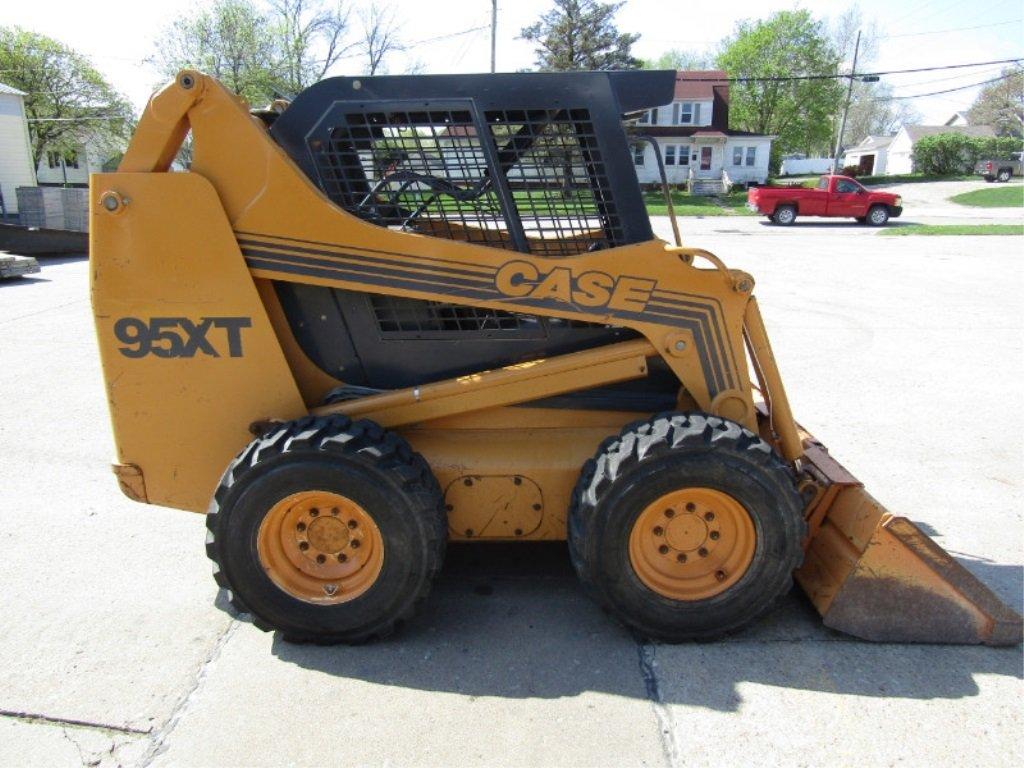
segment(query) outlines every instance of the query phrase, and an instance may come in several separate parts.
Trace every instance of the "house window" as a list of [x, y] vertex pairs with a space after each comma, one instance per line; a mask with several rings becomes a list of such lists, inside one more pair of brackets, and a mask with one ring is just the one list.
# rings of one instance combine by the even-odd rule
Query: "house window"
[[746, 148], [746, 166], [754, 166], [756, 157], [756, 146], [751, 146]]
[[651, 110], [645, 111], [639, 119], [637, 124], [646, 125], [653, 125], [657, 124], [658, 118], [658, 109], [656, 108]]
[[681, 145], [678, 149], [678, 165], [685, 166], [689, 166], [690, 160], [690, 151], [688, 145]]
[[636, 166], [644, 166], [645, 158], [645, 152], [643, 144], [635, 144], [633, 147], [633, 161]]
[[665, 165], [676, 165], [676, 145], [669, 145], [665, 147]]
[[732, 163], [734, 166], [738, 166], [742, 165], [744, 148], [741, 146], [735, 146], [733, 149], [733, 159]]
[[[63, 154], [64, 167], [71, 169], [79, 169], [77, 153], [72, 151]], [[47, 154], [47, 166], [52, 169], [61, 167], [61, 153], [56, 151], [49, 151]]]
[[701, 102], [678, 102], [673, 104], [673, 124], [692, 125], [700, 124], [701, 106]]

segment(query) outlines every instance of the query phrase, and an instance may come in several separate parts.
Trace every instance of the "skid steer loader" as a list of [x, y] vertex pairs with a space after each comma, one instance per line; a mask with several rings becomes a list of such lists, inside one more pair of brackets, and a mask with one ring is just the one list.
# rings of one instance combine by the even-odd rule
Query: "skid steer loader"
[[[124, 493], [138, 501], [207, 513], [207, 548], [218, 582], [257, 625], [293, 641], [358, 642], [389, 634], [413, 613], [440, 569], [447, 542], [568, 540], [573, 565], [590, 593], [638, 634], [670, 641], [715, 638], [761, 617], [796, 579], [830, 627], [870, 640], [1010, 644], [1021, 641], [1021, 618], [905, 518], [892, 516], [793, 418], [748, 274], [728, 268], [712, 253], [655, 239], [642, 199], [623, 119], [673, 100], [673, 72], [617, 72], [332, 78], [257, 112], [208, 76], [185, 70], [150, 100], [117, 173], [91, 176], [91, 297], [117, 449], [116, 476]], [[193, 139], [190, 171], [168, 172], [189, 130]]]

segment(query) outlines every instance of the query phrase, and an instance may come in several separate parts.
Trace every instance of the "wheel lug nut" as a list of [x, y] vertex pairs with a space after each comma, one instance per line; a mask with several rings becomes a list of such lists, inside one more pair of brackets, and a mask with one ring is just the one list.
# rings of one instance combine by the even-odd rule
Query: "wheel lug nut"
[[350, 529], [354, 529], [358, 526], [357, 521], [353, 519], [348, 521], [347, 524]]
[[710, 521], [714, 520], [715, 516], [714, 513], [709, 511], [704, 516], [705, 520]]
[[309, 546], [308, 542], [303, 541], [299, 543], [299, 546], [300, 550], [304, 551], [308, 550]]
[[722, 581], [726, 579], [726, 574], [723, 570], [720, 570], [716, 571], [715, 576], [718, 581]]
[[653, 530], [653, 534], [656, 536], [660, 536], [663, 535], [664, 531], [662, 527], [660, 526], [656, 526]]
[[701, 547], [698, 551], [699, 556], [704, 557], [708, 556], [708, 550], [705, 548]]
[[300, 522], [296, 525], [296, 529], [300, 532], [305, 531], [306, 529], [306, 524], [302, 522]]
[[687, 557], [685, 553], [679, 553], [676, 558], [677, 562], [681, 563], [685, 563], [687, 561]]
[[326, 558], [323, 554], [319, 554], [316, 558], [317, 564], [321, 564], [325, 563], [326, 559]]
[[346, 562], [348, 558], [346, 557], [348, 556], [343, 553], [338, 553], [337, 558], [338, 562], [342, 563]]
[[669, 551], [669, 547], [665, 545], [661, 545], [658, 549], [659, 553], [663, 554], [667, 554]]
[[709, 535], [710, 539], [714, 540], [718, 540], [720, 537], [720, 535], [718, 531], [711, 531]]
[[320, 511], [316, 508], [311, 508], [309, 511], [310, 516], [314, 517], [318, 516], [319, 512]]
[[696, 507], [697, 506], [693, 503], [691, 502], [686, 504], [686, 510], [687, 512], [691, 512], [695, 511]]
[[664, 515], [668, 518], [672, 518], [675, 514], [675, 510], [670, 508], [665, 510]]
[[359, 548], [361, 542], [357, 539], [351, 541], [351, 547], [354, 549]]

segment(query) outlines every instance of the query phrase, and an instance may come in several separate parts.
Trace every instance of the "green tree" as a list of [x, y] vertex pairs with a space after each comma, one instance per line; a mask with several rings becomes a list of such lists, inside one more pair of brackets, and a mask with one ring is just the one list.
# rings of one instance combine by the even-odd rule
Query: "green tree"
[[943, 175], [969, 173], [977, 162], [982, 159], [1007, 157], [1010, 152], [1020, 150], [1020, 141], [1014, 137], [975, 137], [953, 132], [924, 136], [915, 144], [913, 152], [914, 170], [921, 173]]
[[282, 79], [277, 63], [277, 42], [273, 21], [247, 0], [219, 0], [208, 8], [190, 12], [172, 23], [158, 41], [154, 61], [168, 78], [172, 78], [183, 68], [196, 68], [217, 78], [224, 86], [252, 103], [267, 102], [272, 96], [275, 87]]
[[631, 55], [631, 47], [639, 38], [638, 34], [620, 33], [614, 23], [614, 16], [624, 3], [601, 3], [594, 0], [555, 0], [553, 7], [541, 16], [537, 22], [521, 30], [520, 37], [535, 44], [536, 66], [543, 71], [602, 70], [615, 69], [637, 69], [642, 63]]
[[712, 57], [706, 54], [680, 49], [670, 49], [655, 59], [645, 59], [642, 64], [643, 68], [657, 70], [671, 69], [684, 71], [705, 70], [710, 69], [713, 63]]
[[731, 127], [779, 137], [773, 144], [773, 159], [783, 152], [800, 151], [807, 153], [827, 152], [833, 131], [832, 126], [843, 97], [842, 85], [837, 79], [782, 79], [805, 75], [832, 75], [838, 72], [840, 57], [823, 22], [816, 21], [807, 10], [780, 11], [763, 20], [739, 22], [733, 34], [724, 43], [716, 63], [733, 78], [739, 78], [731, 87], [730, 121]]
[[1024, 68], [1018, 65], [1002, 71], [1003, 79], [985, 86], [980, 92], [968, 113], [968, 117], [971, 123], [977, 125], [992, 125], [1000, 136], [1024, 137]]
[[46, 151], [70, 152], [83, 142], [107, 152], [117, 151], [130, 135], [134, 115], [128, 102], [92, 66], [87, 58], [54, 39], [16, 27], [0, 27], [0, 66], [4, 82], [26, 93], [25, 109], [29, 124], [33, 152], [37, 163]]

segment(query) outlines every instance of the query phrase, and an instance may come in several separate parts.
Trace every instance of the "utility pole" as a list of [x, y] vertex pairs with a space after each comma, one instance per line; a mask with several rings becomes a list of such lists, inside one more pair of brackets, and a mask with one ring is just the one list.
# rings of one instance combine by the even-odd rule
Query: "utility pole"
[[491, 73], [496, 73], [496, 37], [497, 15], [497, 0], [492, 0], [491, 38]]
[[857, 62], [859, 51], [859, 45], [861, 37], [861, 31], [858, 29], [851, 71], [849, 77], [848, 89], [836, 144], [833, 167], [833, 173], [837, 173], [841, 170], [838, 166], [848, 112], [852, 95], [852, 90], [856, 74]]

